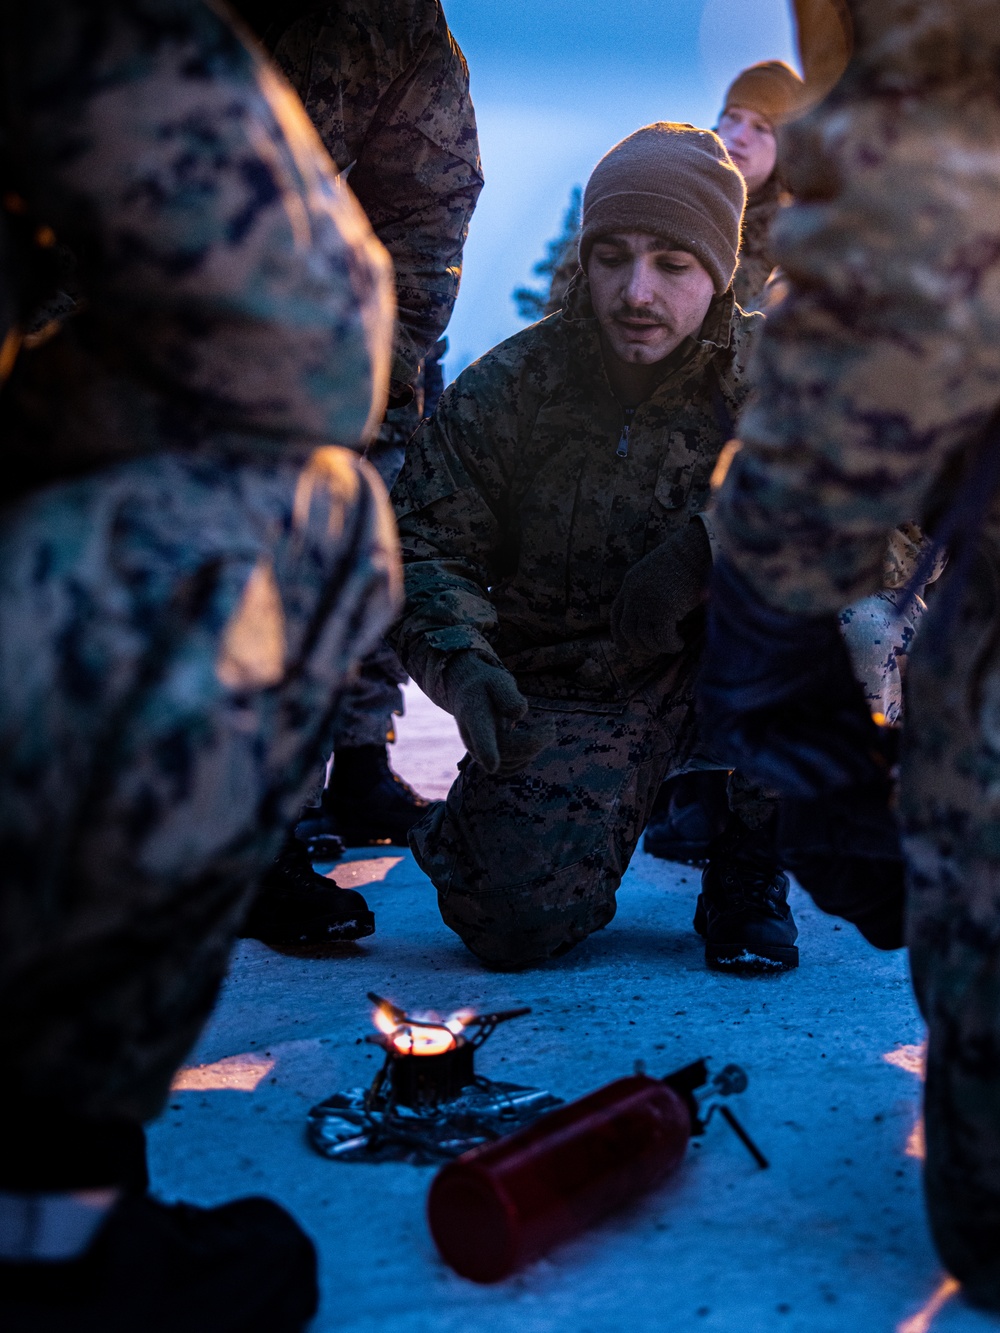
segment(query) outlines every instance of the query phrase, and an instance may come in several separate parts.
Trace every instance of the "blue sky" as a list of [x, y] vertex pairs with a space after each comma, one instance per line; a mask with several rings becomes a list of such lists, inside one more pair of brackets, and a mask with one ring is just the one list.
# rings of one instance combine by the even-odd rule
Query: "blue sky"
[[478, 119], [486, 184], [469, 232], [462, 288], [448, 333], [451, 348], [446, 365], [449, 376], [522, 325], [510, 296], [514, 287], [531, 280], [531, 268], [559, 227], [572, 185], [585, 182], [592, 167], [608, 148], [638, 126], [659, 119], [684, 120], [703, 125], [713, 125], [725, 87], [740, 68], [758, 59], [781, 58], [795, 62], [786, 0], [533, 0], [443, 0], [451, 27], [467, 58]]

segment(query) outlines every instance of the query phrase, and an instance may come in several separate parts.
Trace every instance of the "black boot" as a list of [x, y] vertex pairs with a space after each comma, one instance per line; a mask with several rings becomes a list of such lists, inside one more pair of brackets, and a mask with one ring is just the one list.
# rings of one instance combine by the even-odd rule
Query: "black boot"
[[726, 772], [690, 772], [662, 783], [645, 832], [642, 850], [658, 858], [690, 865], [704, 865], [707, 861], [710, 841], [722, 832], [727, 820]]
[[409, 829], [426, 811], [430, 803], [418, 794], [390, 768], [386, 745], [373, 745], [336, 749], [330, 784], [323, 794], [323, 808], [331, 822], [331, 831], [337, 834], [347, 846], [363, 846], [388, 843], [406, 847]]
[[92, 1242], [77, 1259], [56, 1261], [0, 1262], [0, 1327], [7, 1333], [160, 1333], [300, 1333], [317, 1307], [316, 1256], [311, 1242], [285, 1210], [267, 1199], [248, 1198], [208, 1210], [184, 1204], [167, 1205], [143, 1196], [128, 1195], [114, 1208]]
[[346, 849], [343, 841], [332, 829], [332, 822], [321, 806], [308, 806], [303, 809], [299, 822], [295, 828], [295, 835], [305, 845], [310, 861], [331, 863], [341, 859]]
[[788, 878], [781, 870], [774, 851], [774, 820], [761, 830], [751, 830], [732, 814], [723, 833], [711, 842], [708, 864], [702, 875], [702, 890], [698, 900], [693, 926], [705, 940], [706, 962], [710, 968], [742, 973], [772, 972], [798, 967], [797, 928], [787, 902]]
[[[313, 1245], [295, 1222], [278, 1204], [255, 1197], [211, 1209], [161, 1203], [147, 1197], [148, 1177], [144, 1131], [134, 1120], [77, 1115], [57, 1098], [20, 1101], [14, 1087], [0, 1109], [0, 1329], [7, 1333], [170, 1333], [182, 1328], [188, 1333], [298, 1333], [317, 1309], [316, 1259]], [[94, 1194], [111, 1193], [105, 1213]]]
[[241, 933], [243, 938], [255, 938], [274, 947], [326, 944], [356, 940], [374, 934], [375, 919], [364, 898], [355, 891], [343, 888], [331, 880], [316, 873], [311, 864], [304, 843], [291, 835], [263, 878]]

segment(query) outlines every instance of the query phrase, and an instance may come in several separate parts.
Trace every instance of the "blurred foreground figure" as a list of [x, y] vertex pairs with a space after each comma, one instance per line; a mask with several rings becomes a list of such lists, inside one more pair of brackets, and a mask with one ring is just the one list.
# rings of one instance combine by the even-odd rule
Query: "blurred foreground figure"
[[[300, 97], [326, 149], [349, 183], [394, 264], [398, 313], [392, 360], [389, 411], [366, 455], [390, 489], [402, 466], [406, 445], [420, 423], [433, 410], [440, 341], [457, 297], [468, 225], [483, 185], [477, 131], [466, 62], [449, 28], [439, 0], [341, 0], [336, 5], [309, 0], [238, 0], [236, 7], [271, 52]], [[393, 717], [404, 712], [400, 685], [407, 679], [395, 653], [382, 642], [363, 662], [358, 680], [343, 696], [333, 729], [334, 762], [321, 807], [300, 828], [318, 859], [338, 852], [337, 837], [349, 845], [390, 842], [405, 846], [408, 830], [429, 804], [390, 769], [387, 742], [395, 739]]]
[[[747, 199], [733, 290], [737, 304], [746, 311], [763, 310], [762, 297], [773, 268], [769, 232], [775, 213], [790, 201], [778, 168], [777, 133], [780, 126], [803, 108], [804, 84], [794, 70], [783, 61], [773, 60], [757, 63], [740, 72], [727, 89], [716, 129], [747, 186]], [[643, 837], [643, 851], [662, 859], [704, 865], [711, 841], [724, 827], [728, 809], [726, 773], [722, 772], [692, 772], [667, 780], [660, 789]], [[553, 280], [553, 297], [557, 283], [562, 282], [557, 307], [573, 273], [566, 274], [568, 255]]]
[[357, 204], [337, 179], [294, 95], [214, 11], [196, 0], [42, 0], [4, 11], [0, 252], [2, 503], [0, 513], [0, 1028], [4, 1035], [0, 1152], [0, 1327], [11, 1330], [290, 1330], [302, 1327], [316, 1306], [312, 1245], [277, 1205], [254, 1199], [208, 1211], [148, 1199], [142, 1123], [161, 1111], [172, 1077], [211, 1010], [247, 900], [294, 817], [350, 667], [382, 632], [396, 605], [398, 561], [383, 487], [356, 455], [384, 412], [392, 321], [390, 266]]
[[[787, 299], [770, 315], [755, 363], [756, 394], [741, 424], [742, 444], [719, 495], [717, 518], [725, 559], [716, 565], [703, 689], [705, 725], [745, 766], [790, 794], [832, 800], [887, 791], [882, 741], [850, 668], [836, 623], [841, 608], [879, 587], [887, 533], [914, 516], [929, 530], [954, 530], [956, 554], [914, 647], [908, 674], [899, 806], [908, 877], [908, 938], [915, 989], [929, 1029], [926, 1099], [926, 1190], [932, 1229], [942, 1257], [974, 1304], [1000, 1310], [1000, 731], [1000, 501], [996, 475], [1000, 356], [1000, 38], [995, 4], [980, 0], [914, 6], [894, 0], [852, 0], [857, 50], [846, 75], [826, 102], [789, 131], [790, 184], [798, 201], [779, 216], [773, 234], [775, 256], [790, 281]], [[800, 5], [804, 57], [815, 50], [817, 3]]]
[[[766, 310], [778, 300], [782, 285], [772, 254], [770, 230], [781, 208], [791, 202], [778, 154], [778, 134], [782, 126], [804, 113], [817, 94], [787, 64], [774, 60], [757, 63], [740, 72], [725, 92], [717, 130], [746, 182], [748, 195], [734, 288], [738, 304], [746, 310]], [[890, 535], [881, 591], [844, 609], [840, 620], [854, 668], [863, 683], [873, 712], [879, 712], [892, 726], [902, 723], [902, 677], [923, 604], [918, 596], [904, 599], [903, 590], [914, 571], [925, 542], [918, 529], [910, 523]], [[725, 774], [691, 773], [668, 781], [660, 792], [644, 836], [644, 851], [665, 859], [701, 863], [707, 858], [709, 844], [723, 824], [727, 807]], [[867, 867], [879, 875], [898, 905], [901, 894], [898, 856], [894, 867]], [[848, 869], [841, 864], [834, 875], [834, 859], [825, 858], [826, 875], [842, 881]], [[901, 941], [901, 926], [879, 935], [884, 942]], [[852, 862], [849, 876], [857, 878], [859, 867]]]

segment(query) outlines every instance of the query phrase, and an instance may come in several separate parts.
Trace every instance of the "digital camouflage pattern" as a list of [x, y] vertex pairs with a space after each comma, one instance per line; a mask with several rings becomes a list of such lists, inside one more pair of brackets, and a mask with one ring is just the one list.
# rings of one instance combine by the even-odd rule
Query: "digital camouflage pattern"
[[337, 4], [319, 5], [292, 24], [275, 45], [275, 57], [299, 95], [326, 148], [352, 188], [395, 265], [398, 325], [392, 376], [395, 381], [411, 383], [421, 361], [442, 334], [450, 318], [459, 287], [462, 253], [470, 219], [483, 184], [476, 125], [465, 60], [449, 29], [439, 0], [339, 0]]
[[[11, 58], [4, 69], [10, 88], [9, 173], [37, 219], [74, 252], [87, 308], [45, 344], [21, 357], [0, 412], [5, 454], [4, 491], [162, 447], [191, 449], [214, 431], [244, 432], [247, 451], [264, 455], [294, 441], [358, 446], [371, 436], [384, 411], [392, 300], [388, 261], [351, 193], [336, 177], [302, 109], [278, 76], [205, 5], [158, 0], [84, 7], [54, 0], [18, 7], [4, 20], [5, 49], [25, 51], [24, 62]], [[10, 247], [14, 242], [9, 211], [4, 222]]]
[[544, 312], [546, 316], [559, 312], [562, 308], [571, 284], [580, 268], [579, 257], [579, 231], [567, 240], [552, 275], [548, 297]]
[[211, 1008], [247, 900], [295, 818], [329, 735], [335, 703], [352, 665], [383, 629], [394, 609], [395, 543], [384, 494], [363, 463], [345, 449], [321, 449], [305, 460], [237, 461], [205, 448], [196, 459], [165, 455], [119, 464], [86, 478], [44, 489], [6, 512], [0, 531], [0, 854], [5, 868], [0, 908], [0, 1005], [8, 1095], [82, 1114], [147, 1119], [159, 1111], [170, 1080]]
[[752, 331], [761, 319], [735, 310], [731, 294], [715, 301], [698, 340], [679, 348], [654, 395], [636, 411], [623, 446], [624, 415], [608, 384], [585, 280], [577, 280], [565, 314], [551, 316], [500, 345], [462, 373], [412, 444], [393, 494], [404, 557], [406, 606], [391, 635], [407, 668], [428, 695], [444, 703], [443, 674], [456, 653], [468, 650], [513, 672], [536, 721], [557, 713], [558, 740], [517, 774], [493, 777], [467, 758], [445, 803], [436, 803], [410, 834], [417, 860], [438, 888], [443, 918], [478, 956], [495, 966], [519, 966], [562, 953], [613, 917], [615, 894], [665, 774], [691, 766], [725, 766], [698, 755], [692, 699], [694, 668], [701, 647], [695, 625], [685, 654], [638, 659], [613, 647], [609, 611], [627, 572], [645, 553], [693, 521], [706, 502], [712, 469], [745, 394], [744, 363]]
[[[518, 968], [562, 955], [615, 917], [617, 889], [648, 820], [663, 778], [694, 768], [723, 768], [727, 765], [699, 748], [693, 698], [700, 644], [696, 638], [681, 656], [662, 660], [658, 676], [614, 707], [531, 697], [528, 722], [555, 721], [557, 739], [524, 769], [509, 775], [490, 775], [467, 755], [460, 763], [459, 774], [444, 802], [436, 802], [411, 832], [411, 844], [418, 863], [436, 886], [443, 920], [482, 961], [496, 968]], [[751, 783], [731, 791], [731, 803], [747, 824], [772, 816], [773, 807]]]
[[[1000, 32], [989, 0], [941, 0], [916, 6], [897, 0], [852, 0], [856, 47], [851, 68], [830, 99], [789, 131], [785, 154], [797, 203], [782, 213], [773, 232], [776, 258], [789, 277], [789, 296], [769, 318], [754, 370], [757, 393], [741, 424], [742, 447], [721, 490], [717, 519], [724, 548], [763, 599], [796, 613], [830, 613], [878, 586], [887, 533], [903, 520], [938, 516], [952, 488], [949, 479], [1000, 402]], [[932, 1230], [943, 1259], [973, 1302], [1000, 1309], [1000, 737], [996, 725], [1000, 692], [1000, 496], [978, 536], [979, 556], [947, 643], [934, 639], [934, 623], [955, 593], [946, 574], [909, 662], [900, 799], [909, 882], [907, 931], [915, 990], [929, 1028], [925, 1182]]]
[[380, 641], [360, 664], [355, 678], [343, 693], [330, 730], [330, 747], [320, 753], [342, 749], [376, 745], [383, 746], [396, 740], [393, 717], [404, 715], [405, 705], [402, 689], [408, 678], [396, 654], [385, 641]]
[[919, 622], [927, 606], [920, 597], [884, 589], [870, 597], [861, 599], [840, 612], [839, 619], [855, 676], [862, 686], [869, 709], [879, 720], [893, 726], [903, 723], [903, 680]]
[[[390, 488], [401, 464], [405, 447], [421, 419], [421, 364], [448, 324], [458, 292], [464, 245], [470, 220], [483, 184], [476, 125], [465, 60], [449, 29], [439, 0], [342, 0], [336, 4], [299, 5], [307, 11], [276, 36], [274, 56], [299, 95], [328, 152], [348, 180], [394, 264], [398, 312], [392, 371], [394, 387], [414, 383], [418, 399], [388, 412], [372, 450], [372, 461]], [[392, 717], [404, 710], [399, 684], [406, 678], [393, 652], [382, 646], [362, 668], [358, 686], [345, 694], [334, 730], [335, 748], [384, 743], [392, 734]]]
[[737, 303], [745, 310], [758, 310], [761, 295], [774, 267], [770, 238], [771, 225], [780, 208], [788, 202], [788, 195], [783, 190], [777, 176], [773, 176], [748, 198], [744, 215], [738, 264], [732, 285]]
[[441, 696], [440, 677], [451, 655], [466, 648], [505, 665], [532, 696], [609, 702], [624, 699], [663, 669], [661, 659], [639, 660], [614, 648], [609, 629], [610, 608], [627, 572], [645, 553], [685, 526], [707, 503], [712, 468], [746, 394], [745, 364], [751, 333], [762, 318], [734, 311], [731, 293], [714, 300], [699, 340], [689, 340], [675, 353], [655, 394], [637, 409], [623, 445], [626, 418], [607, 381], [586, 281], [580, 278], [565, 310], [513, 336], [473, 364], [445, 391], [435, 416], [416, 434], [392, 497], [401, 533], [407, 604], [392, 636], [404, 665], [430, 696]]
[[[896, 11], [892, 3], [880, 9], [870, 46], [829, 101], [787, 130], [783, 155], [798, 202], [781, 212], [771, 233], [776, 255], [793, 288], [770, 315], [754, 368], [758, 395], [740, 425], [743, 448], [718, 499], [719, 517], [732, 558], [765, 599], [802, 613], [832, 611], [878, 588], [888, 530], [926, 513], [945, 465], [985, 423], [996, 407], [1000, 319], [993, 209], [1000, 183], [1000, 163], [992, 150], [1000, 125], [992, 67], [963, 46], [983, 30], [989, 5], [922, 5], [913, 36], [913, 68], [906, 72], [907, 41], [889, 42], [882, 15]], [[923, 67], [926, 41], [955, 63], [947, 81]], [[888, 94], [907, 80], [915, 95], [902, 101]], [[884, 72], [870, 66], [880, 50], [885, 56]]]
[[871, 711], [890, 725], [902, 725], [904, 708], [903, 682], [917, 630], [927, 607], [920, 594], [941, 576], [945, 563], [944, 553], [939, 553], [932, 568], [921, 573], [922, 586], [910, 588], [910, 584], [932, 542], [915, 523], [902, 523], [890, 533], [884, 557], [881, 590], [852, 604], [840, 612], [839, 618], [855, 674], [862, 686]]
[[5, 494], [0, 519], [0, 995], [8, 1100], [72, 1116], [148, 1118], [160, 1109], [174, 1071], [211, 1008], [247, 898], [294, 817], [352, 663], [376, 640], [395, 609], [399, 561], [385, 492], [368, 465], [337, 443], [361, 447], [384, 411], [392, 328], [390, 265], [287, 86], [201, 0], [43, 0], [4, 14], [5, 108], [19, 135], [2, 168], [23, 212], [6, 214], [0, 291], [15, 292], [24, 271], [16, 218], [30, 215], [67, 242], [79, 261], [79, 312], [21, 353], [0, 398]]

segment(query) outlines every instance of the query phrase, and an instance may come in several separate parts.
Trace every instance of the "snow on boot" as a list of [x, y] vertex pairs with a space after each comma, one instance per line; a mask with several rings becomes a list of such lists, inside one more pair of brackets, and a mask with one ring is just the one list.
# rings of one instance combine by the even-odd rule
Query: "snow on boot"
[[263, 878], [241, 933], [243, 938], [255, 938], [273, 947], [325, 944], [356, 940], [374, 934], [375, 919], [364, 898], [355, 891], [343, 888], [313, 870], [305, 845], [297, 838], [291, 835]]
[[409, 830], [426, 811], [430, 803], [418, 794], [390, 768], [386, 745], [373, 745], [336, 749], [330, 783], [323, 795], [323, 807], [330, 820], [331, 828], [349, 847], [388, 843], [406, 847]]
[[704, 937], [706, 963], [710, 968], [746, 974], [773, 972], [798, 967], [797, 928], [787, 901], [789, 882], [775, 857], [773, 821], [762, 830], [751, 830], [732, 814], [723, 833], [712, 841], [694, 919], [695, 930]]
[[642, 850], [658, 858], [690, 865], [704, 865], [707, 861], [710, 841], [724, 829], [728, 813], [726, 790], [727, 776], [726, 772], [694, 772], [667, 780], [662, 785], [645, 831]]
[[0, 1261], [0, 1327], [7, 1333], [178, 1333], [300, 1333], [315, 1312], [318, 1300], [315, 1247], [291, 1216], [275, 1203], [262, 1198], [247, 1198], [208, 1210], [185, 1204], [167, 1205], [144, 1196], [128, 1195], [115, 1207], [93, 1241], [77, 1259]]

